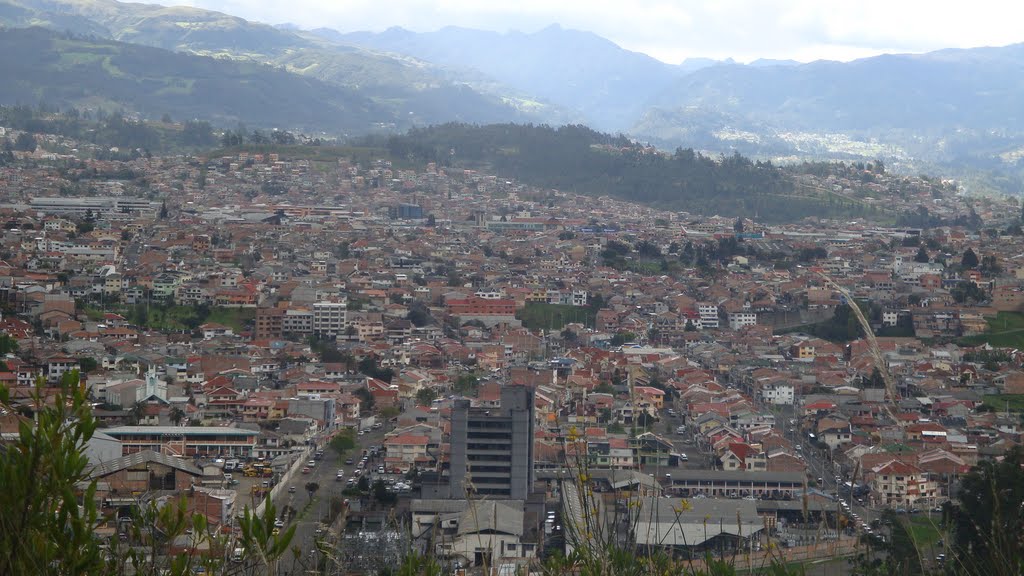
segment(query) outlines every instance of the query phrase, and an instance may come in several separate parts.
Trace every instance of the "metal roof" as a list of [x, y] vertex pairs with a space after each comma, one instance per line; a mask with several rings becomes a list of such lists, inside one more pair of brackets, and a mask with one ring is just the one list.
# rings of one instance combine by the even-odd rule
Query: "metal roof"
[[200, 426], [121, 426], [102, 430], [107, 434], [116, 437], [120, 435], [139, 434], [173, 436], [200, 436], [223, 435], [245, 436], [258, 435], [256, 431], [232, 427]]
[[151, 450], [144, 450], [117, 459], [105, 461], [92, 469], [89, 475], [90, 479], [102, 477], [127, 468], [147, 463], [156, 463], [180, 470], [196, 476], [202, 476], [202, 470], [190, 463], [180, 458], [161, 454]]

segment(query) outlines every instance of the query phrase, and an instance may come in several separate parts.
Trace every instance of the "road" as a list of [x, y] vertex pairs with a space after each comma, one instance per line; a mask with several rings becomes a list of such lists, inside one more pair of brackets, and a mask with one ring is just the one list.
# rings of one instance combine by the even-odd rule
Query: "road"
[[[291, 545], [301, 550], [299, 559], [289, 552], [281, 561], [278, 573], [282, 575], [301, 574], [316, 562], [316, 529], [328, 516], [331, 497], [339, 497], [346, 484], [336, 480], [337, 471], [343, 470], [346, 479], [352, 476], [361, 457], [362, 450], [373, 445], [382, 445], [386, 428], [357, 436], [357, 447], [343, 457], [326, 445], [328, 437], [325, 433], [313, 439], [324, 451], [323, 459], [315, 461], [308, 474], [296, 474], [288, 485], [296, 487], [292, 494], [287, 489], [281, 490], [274, 503], [279, 516], [286, 505], [296, 509], [296, 515], [292, 522], [297, 526]], [[311, 498], [305, 487], [308, 482], [316, 482], [320, 487]], [[353, 465], [344, 464], [345, 458], [353, 458]]]

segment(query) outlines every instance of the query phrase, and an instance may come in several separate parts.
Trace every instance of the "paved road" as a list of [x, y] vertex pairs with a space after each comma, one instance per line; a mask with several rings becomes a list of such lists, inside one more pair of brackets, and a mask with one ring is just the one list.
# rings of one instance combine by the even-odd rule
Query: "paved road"
[[[325, 450], [322, 460], [315, 461], [308, 474], [296, 474], [288, 485], [295, 487], [295, 493], [289, 493], [287, 488], [281, 491], [274, 503], [279, 515], [285, 506], [290, 505], [298, 513], [293, 521], [297, 526], [291, 547], [300, 549], [301, 560], [296, 558], [290, 553], [282, 560], [278, 570], [280, 575], [301, 574], [316, 562], [316, 529], [321, 523], [325, 523], [329, 513], [330, 499], [335, 496], [340, 497], [346, 483], [336, 481], [337, 470], [343, 470], [346, 479], [352, 476], [361, 456], [362, 449], [375, 445], [383, 445], [385, 428], [357, 437], [357, 448], [343, 458], [326, 445], [327, 436], [318, 436], [315, 441]], [[304, 486], [310, 482], [315, 482], [320, 486], [311, 499]], [[353, 458], [353, 465], [345, 465], [344, 460], [349, 457]]]

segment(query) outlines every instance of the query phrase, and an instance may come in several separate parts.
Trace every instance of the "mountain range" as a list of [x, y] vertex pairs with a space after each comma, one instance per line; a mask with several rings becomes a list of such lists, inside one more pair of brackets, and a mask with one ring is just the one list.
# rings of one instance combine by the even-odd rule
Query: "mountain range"
[[[9, 48], [0, 57], [0, 75], [18, 80], [15, 87], [0, 86], [0, 103], [47, 101], [53, 104], [88, 106], [98, 102], [145, 114], [169, 112], [214, 120], [342, 133], [395, 130], [450, 121], [472, 122], [580, 123], [671, 148], [681, 146], [726, 153], [738, 152], [769, 158], [884, 158], [890, 167], [907, 170], [937, 169], [960, 176], [991, 170], [1008, 177], [989, 181], [1014, 192], [1024, 167], [1024, 45], [941, 51], [918, 55], [886, 55], [844, 63], [761, 60], [746, 64], [697, 58], [673, 65], [624, 49], [593, 33], [550, 26], [534, 33], [501, 33], [452, 27], [422, 34], [395, 27], [381, 32], [341, 32], [325, 28], [309, 30], [257, 23], [214, 11], [102, 0], [0, 0], [0, 42]], [[50, 29], [50, 41], [33, 32], [31, 62], [58, 75], [34, 74], [8, 52], [23, 40], [28, 25]], [[217, 99], [203, 91], [215, 76]], [[138, 67], [110, 63], [118, 59], [144, 62]]]

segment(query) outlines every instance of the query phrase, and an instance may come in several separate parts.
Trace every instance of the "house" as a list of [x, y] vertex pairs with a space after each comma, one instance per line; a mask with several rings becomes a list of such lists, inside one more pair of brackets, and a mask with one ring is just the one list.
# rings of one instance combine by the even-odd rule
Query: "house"
[[204, 340], [207, 340], [219, 337], [226, 337], [234, 336], [233, 328], [215, 323], [208, 323], [200, 326], [200, 330]]
[[877, 504], [893, 507], [902, 507], [909, 508], [917, 506], [930, 506], [934, 505], [938, 492], [936, 482], [930, 479], [927, 473], [915, 466], [893, 458], [884, 464], [874, 467], [871, 471], [873, 476], [870, 482], [872, 490], [872, 498], [877, 499]]
[[404, 473], [415, 467], [426, 468], [435, 459], [427, 452], [430, 441], [430, 436], [407, 433], [409, 434], [401, 434], [387, 438], [384, 442], [385, 450], [385, 465], [388, 470], [398, 469]]

